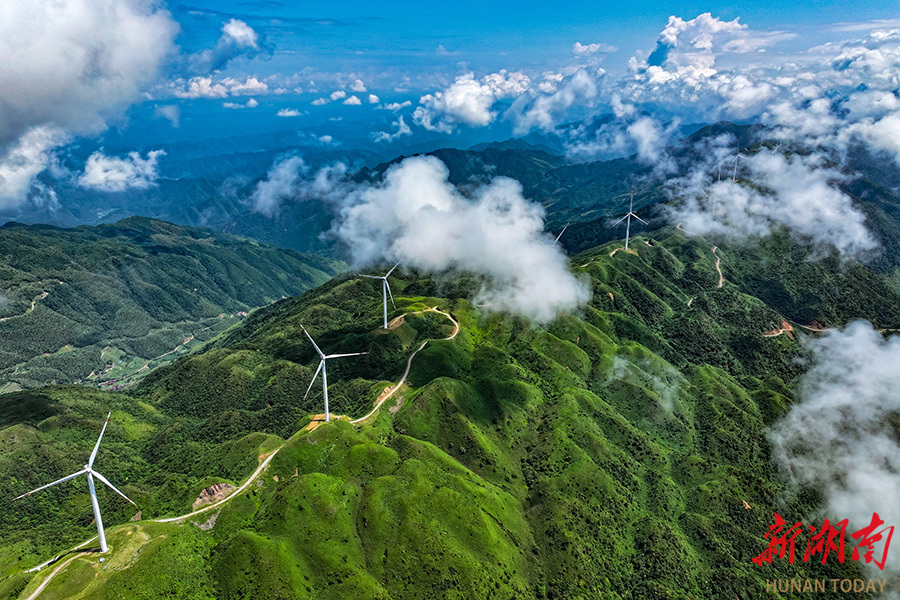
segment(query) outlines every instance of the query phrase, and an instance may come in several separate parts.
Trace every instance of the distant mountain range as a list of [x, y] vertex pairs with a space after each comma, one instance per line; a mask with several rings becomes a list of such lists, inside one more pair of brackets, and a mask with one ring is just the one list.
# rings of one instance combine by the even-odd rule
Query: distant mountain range
[[43, 225], [5, 224], [0, 232], [0, 390], [16, 386], [29, 387], [87, 379], [92, 373], [96, 382], [121, 379], [177, 348], [182, 352], [213, 336], [238, 320], [235, 314], [302, 292], [324, 282], [344, 268], [343, 264], [329, 259], [271, 247], [249, 239], [134, 216], [112, 225], [66, 229]]

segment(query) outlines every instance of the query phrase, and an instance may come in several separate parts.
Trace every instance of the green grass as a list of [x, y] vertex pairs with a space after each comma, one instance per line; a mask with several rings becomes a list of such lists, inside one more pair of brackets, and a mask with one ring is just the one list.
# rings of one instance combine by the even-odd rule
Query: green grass
[[[431, 341], [415, 358], [398, 414], [383, 412], [361, 429], [339, 420], [305, 433], [306, 415], [320, 410], [320, 396], [301, 400], [317, 360], [299, 325], [306, 325], [326, 352], [370, 351], [368, 356], [328, 366], [333, 412], [361, 417], [386, 383], [400, 378], [410, 352], [424, 340], [449, 334], [446, 318], [430, 314], [412, 318], [391, 333], [380, 332], [380, 297], [366, 281], [344, 278], [261, 310], [195, 354], [153, 372], [128, 395], [99, 393], [69, 386], [0, 397], [0, 469], [3, 495], [53, 476], [49, 467], [89, 450], [97, 423], [107, 406], [116, 411], [97, 466], [139, 500], [146, 517], [185, 513], [201, 488], [218, 481], [240, 482], [254, 470], [259, 456], [285, 443], [260, 479], [218, 510], [214, 527], [205, 531], [193, 525], [159, 527], [127, 569], [114, 566], [136, 554], [122, 536], [137, 525], [110, 494], [100, 498], [110, 522], [115, 558], [104, 572], [84, 559], [48, 588], [48, 594], [132, 597], [255, 598], [768, 598], [766, 578], [859, 578], [857, 563], [815, 565], [779, 563], [763, 570], [749, 560], [765, 548], [763, 537], [776, 510], [788, 519], [808, 521], [819, 505], [815, 494], [789, 495], [770, 463], [765, 428], [790, 407], [801, 346], [784, 338], [763, 338], [759, 333], [780, 323], [780, 313], [733, 286], [708, 287], [709, 250], [676, 234], [630, 256], [603, 247], [575, 259], [593, 279], [596, 297], [584, 311], [539, 327], [519, 317], [482, 313], [462, 297], [437, 298], [437, 283], [411, 273], [396, 277], [397, 315], [439, 304], [463, 325], [454, 341]], [[0, 588], [12, 597], [24, 581], [15, 572], [92, 531], [84, 492], [66, 489], [16, 506], [0, 504], [1, 539], [0, 556], [12, 558]], [[203, 524], [213, 512], [191, 520]]]

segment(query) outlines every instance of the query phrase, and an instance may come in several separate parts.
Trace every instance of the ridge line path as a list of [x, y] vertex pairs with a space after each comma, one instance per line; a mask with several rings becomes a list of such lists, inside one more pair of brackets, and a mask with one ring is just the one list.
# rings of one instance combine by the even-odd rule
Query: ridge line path
[[[351, 424], [355, 424], [360, 423], [367, 419], [380, 409], [381, 406], [398, 391], [405, 382], [411, 368], [412, 361], [416, 354], [426, 346], [429, 340], [425, 340], [408, 358], [406, 369], [400, 381], [386, 394], [379, 400], [371, 411], [363, 417], [350, 421]], [[446, 316], [450, 321], [454, 323], [454, 330], [450, 336], [440, 341], [445, 341], [454, 339], [460, 330], [460, 324], [448, 313], [438, 310], [436, 306], [435, 307], [414, 313], [404, 313], [407, 314], [417, 314], [425, 312], [435, 312]]]
[[4, 318], [0, 318], [0, 322], [4, 322], [11, 319], [21, 317], [29, 314], [34, 311], [37, 302], [44, 299], [49, 295], [49, 291], [44, 291], [33, 299], [32, 299], [31, 303], [30, 308], [23, 313], [18, 315], [12, 315]]
[[[243, 484], [223, 499], [194, 511], [180, 516], [158, 519], [148, 519], [147, 522], [168, 523], [177, 523], [224, 505], [241, 493], [256, 481], [283, 445], [267, 455], [257, 468], [246, 480]], [[412, 359], [430, 340], [425, 340], [408, 358], [406, 369], [400, 381], [382, 398], [368, 414], [361, 418], [350, 421], [353, 425], [360, 423], [374, 414], [405, 382], [411, 368]], [[80, 552], [66, 560], [55, 568], [25, 600], [34, 600], [46, 587], [55, 576], [77, 557], [88, 554], [87, 552]], [[448, 313], [440, 310], [436, 306], [423, 310], [404, 313], [401, 317], [412, 314], [418, 314], [426, 312], [433, 312], [446, 316], [454, 325], [454, 330], [450, 336], [438, 341], [445, 341], [455, 339], [461, 328], [460, 323]], [[66, 552], [58, 555], [47, 561], [24, 571], [24, 573], [36, 572], [56, 562], [66, 554], [84, 546], [97, 539], [98, 535], [75, 546]]]
[[717, 251], [718, 250], [717, 246], [712, 246], [711, 251], [716, 258], [715, 267], [719, 275], [719, 279], [718, 283], [717, 288], [722, 288], [724, 283], [724, 276], [720, 266], [721, 264], [721, 258], [718, 256]]

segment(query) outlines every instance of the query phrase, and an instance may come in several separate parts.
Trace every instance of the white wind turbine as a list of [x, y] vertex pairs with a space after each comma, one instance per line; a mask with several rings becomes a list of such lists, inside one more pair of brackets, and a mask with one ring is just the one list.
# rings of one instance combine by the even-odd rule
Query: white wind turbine
[[566, 224], [556, 237], [552, 245], [555, 246], [567, 228], [570, 224], [571, 223], [566, 223]]
[[629, 212], [624, 216], [613, 224], [613, 226], [617, 225], [627, 218], [626, 237], [625, 246], [624, 248], [627, 252], [628, 248], [630, 235], [630, 226], [631, 218], [633, 217], [646, 225], [648, 223], [633, 213], [633, 202], [634, 192], [630, 192], [630, 203]]
[[740, 160], [745, 160], [746, 158], [742, 153], [738, 152], [732, 161], [733, 163], [733, 173], [732, 182], [736, 184], [736, 172], [739, 159]]
[[376, 276], [361, 274], [356, 274], [359, 276], [369, 278], [382, 280], [383, 284], [383, 317], [384, 319], [383, 328], [388, 330], [387, 311], [387, 299], [389, 294], [393, 306], [396, 307], [388, 282], [388, 278], [393, 271], [399, 266], [400, 262], [399, 262], [387, 272], [385, 276]]
[[104, 553], [108, 551], [108, 546], [106, 541], [105, 534], [100, 511], [95, 489], [94, 478], [98, 479], [132, 504], [137, 505], [98, 472], [92, 469], [92, 467], [98, 451], [100, 443], [112, 413], [110, 411], [104, 424], [99, 437], [87, 463], [82, 470], [49, 484], [40, 487], [14, 498], [16, 500], [23, 498], [41, 490], [51, 487], [79, 476], [86, 473], [91, 498], [91, 502], [96, 523], [101, 550]]
[[303, 400], [306, 399], [320, 371], [322, 375], [325, 412], [325, 422], [330, 421], [326, 367], [326, 360], [336, 358], [362, 355], [369, 354], [367, 352], [325, 355], [318, 346], [305, 328], [301, 324], [301, 327], [311, 342], [316, 351], [320, 357], [320, 361], [317, 369], [312, 379]]

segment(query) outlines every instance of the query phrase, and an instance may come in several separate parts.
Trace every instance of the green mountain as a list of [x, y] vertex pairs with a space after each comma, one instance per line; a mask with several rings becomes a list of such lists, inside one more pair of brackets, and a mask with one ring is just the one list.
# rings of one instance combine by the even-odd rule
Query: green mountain
[[121, 379], [164, 361], [216, 335], [241, 319], [237, 314], [304, 291], [322, 283], [344, 268], [339, 262], [270, 247], [245, 238], [136, 217], [110, 225], [64, 229], [50, 226], [11, 224], [0, 227], [0, 391], [90, 379], [121, 386]]
[[[484, 313], [465, 299], [478, 282], [462, 277], [448, 283], [406, 272], [391, 280], [397, 301], [388, 333], [380, 329], [380, 289], [370, 280], [342, 276], [304, 294], [261, 309], [199, 351], [154, 371], [126, 395], [70, 386], [20, 392], [0, 398], [0, 597], [27, 598], [42, 584], [47, 598], [771, 598], [766, 578], [852, 579], [861, 576], [857, 563], [776, 563], [762, 570], [749, 560], [763, 551], [773, 512], [802, 522], [820, 503], [816, 493], [786, 494], [782, 476], [772, 468], [764, 430], [791, 407], [803, 347], [787, 336], [764, 337], [763, 332], [781, 327], [783, 320], [849, 321], [860, 307], [854, 302], [824, 306], [801, 302], [803, 314], [787, 314], [746, 291], [762, 286], [742, 261], [755, 251], [776, 270], [793, 268], [778, 246], [713, 250], [710, 242], [669, 229], [633, 239], [632, 253], [607, 244], [573, 257], [574, 270], [591, 279], [595, 297], [581, 314], [565, 316], [544, 327], [514, 316]], [[21, 571], [94, 536], [84, 483], [62, 485], [15, 503], [7, 499], [80, 468], [109, 409], [114, 413], [95, 466], [139, 504], [141, 515], [116, 495], [99, 490], [112, 552], [101, 565], [95, 555], [73, 552], [36, 574]], [[370, 352], [364, 356], [333, 360], [328, 367], [332, 412], [349, 417], [322, 425], [309, 416], [322, 410], [319, 384], [303, 399], [318, 360], [299, 326], [307, 326], [325, 352]], [[228, 502], [175, 522], [153, 521], [188, 514], [202, 490], [219, 482], [239, 486]], [[879, 276], [861, 266], [831, 275], [852, 297]], [[896, 291], [884, 284], [885, 313], [868, 315], [880, 327], [895, 326], [900, 308]], [[805, 277], [784, 280], [789, 297], [801, 298]], [[380, 409], [356, 425], [348, 421], [368, 414], [381, 397]]]

